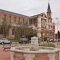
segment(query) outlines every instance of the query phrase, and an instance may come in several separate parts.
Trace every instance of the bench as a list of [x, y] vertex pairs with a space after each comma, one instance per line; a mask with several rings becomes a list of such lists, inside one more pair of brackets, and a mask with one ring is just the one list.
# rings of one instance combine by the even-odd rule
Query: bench
[[3, 43], [3, 50], [8, 49], [12, 48], [11, 47], [11, 43]]

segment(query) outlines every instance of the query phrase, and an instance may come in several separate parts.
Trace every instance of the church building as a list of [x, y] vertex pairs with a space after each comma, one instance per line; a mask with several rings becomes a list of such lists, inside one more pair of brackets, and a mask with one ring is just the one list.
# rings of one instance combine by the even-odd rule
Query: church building
[[[3, 31], [4, 31], [3, 27], [1, 27], [3, 19], [4, 20], [8, 21], [7, 22], [8, 25], [10, 21], [11, 26], [14, 26], [16, 24], [28, 24], [34, 26], [33, 29], [34, 31], [32, 32], [36, 31], [36, 33], [38, 37], [38, 38], [45, 37], [50, 39], [54, 39], [55, 37], [55, 23], [52, 22], [52, 13], [49, 2], [48, 5], [47, 12], [45, 13], [43, 13], [32, 16], [29, 17], [29, 16], [24, 15], [12, 12], [0, 9], [0, 37], [4, 36], [3, 35]], [[7, 33], [9, 33], [8, 36], [10, 38], [14, 37], [13, 30], [13, 28], [10, 28], [9, 32]]]

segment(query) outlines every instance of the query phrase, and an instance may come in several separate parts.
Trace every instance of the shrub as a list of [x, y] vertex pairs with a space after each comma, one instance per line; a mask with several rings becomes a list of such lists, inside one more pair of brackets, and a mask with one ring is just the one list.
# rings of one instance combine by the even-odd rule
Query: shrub
[[55, 47], [55, 45], [51, 43], [46, 44], [45, 42], [44, 44], [40, 44], [39, 46], [50, 47]]
[[47, 44], [43, 43], [45, 44], [41, 44], [38, 46], [43, 46], [47, 47]]
[[55, 47], [55, 45], [51, 43], [50, 44], [49, 42], [48, 47]]
[[30, 40], [31, 40], [31, 37], [36, 36], [36, 34], [33, 34], [26, 37]]
[[47, 41], [47, 37], [44, 37], [44, 41]]
[[12, 38], [14, 39], [9, 39], [13, 42], [17, 42], [16, 38]]
[[47, 41], [47, 37], [41, 37], [41, 39], [40, 37], [41, 41]]

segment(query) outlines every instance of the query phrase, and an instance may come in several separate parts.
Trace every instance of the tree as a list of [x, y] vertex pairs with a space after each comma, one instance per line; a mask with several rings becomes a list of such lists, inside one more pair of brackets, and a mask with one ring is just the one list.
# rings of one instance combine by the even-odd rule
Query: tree
[[60, 32], [59, 30], [56, 34], [56, 38], [60, 39]]
[[15, 37], [18, 41], [20, 38], [21, 37], [27, 37], [28, 35], [33, 33], [33, 31], [31, 27], [30, 28], [28, 24], [20, 24], [16, 26], [15, 29]]
[[3, 32], [3, 37], [7, 38], [6, 37], [8, 36], [10, 27], [10, 23], [6, 20], [3, 19], [2, 21], [2, 25], [1, 25]]

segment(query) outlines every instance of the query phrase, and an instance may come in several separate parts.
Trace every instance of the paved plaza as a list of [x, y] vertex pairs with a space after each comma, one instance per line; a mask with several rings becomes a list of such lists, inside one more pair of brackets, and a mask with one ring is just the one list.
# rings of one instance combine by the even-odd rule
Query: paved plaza
[[[0, 45], [0, 60], [10, 60], [10, 50], [8, 49], [4, 51], [3, 50], [3, 45]], [[58, 43], [54, 43], [57, 48], [60, 48], [60, 43], [56, 44]], [[17, 45], [18, 46], [22, 44], [14, 44], [11, 46], [16, 46]], [[28, 45], [30, 44], [25, 44]]]
[[0, 60], [9, 60], [10, 58], [10, 51], [9, 50], [7, 51], [3, 51], [3, 47], [4, 46], [0, 45]]

